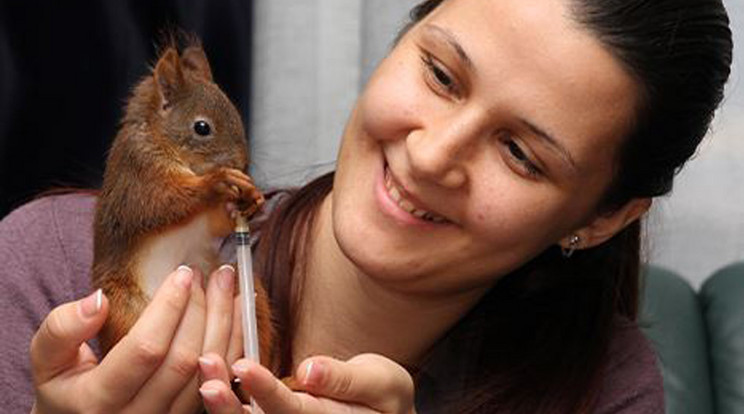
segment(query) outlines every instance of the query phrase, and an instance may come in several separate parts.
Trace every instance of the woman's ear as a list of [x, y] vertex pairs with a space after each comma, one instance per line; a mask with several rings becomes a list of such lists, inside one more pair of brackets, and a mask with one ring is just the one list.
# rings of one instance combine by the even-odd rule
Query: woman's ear
[[[621, 207], [608, 213], [598, 215], [582, 228], [576, 230], [559, 241], [560, 246], [566, 249], [584, 249], [594, 247], [601, 244], [611, 238], [648, 211], [652, 203], [652, 198], [637, 198], [631, 200]], [[575, 237], [578, 236], [578, 242]]]

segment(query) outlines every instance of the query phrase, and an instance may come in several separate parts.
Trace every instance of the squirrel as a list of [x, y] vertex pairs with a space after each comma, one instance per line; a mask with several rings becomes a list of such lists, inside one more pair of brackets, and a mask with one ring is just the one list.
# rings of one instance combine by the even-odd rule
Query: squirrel
[[[246, 173], [249, 161], [247, 145], [240, 115], [228, 98], [213, 81], [211, 69], [205, 53], [197, 40], [192, 39], [180, 55], [175, 44], [165, 45], [152, 72], [138, 83], [128, 101], [120, 128], [110, 148], [94, 219], [94, 256], [92, 270], [93, 286], [102, 289], [111, 303], [109, 316], [98, 337], [101, 350], [104, 355], [129, 331], [164, 278], [179, 265], [186, 264], [209, 276], [218, 265], [219, 243], [234, 230], [236, 213], [247, 217], [256, 212], [264, 202], [263, 196]], [[268, 297], [257, 277], [256, 282], [256, 306], [261, 362], [266, 366], [271, 366], [275, 333], [272, 325]]]

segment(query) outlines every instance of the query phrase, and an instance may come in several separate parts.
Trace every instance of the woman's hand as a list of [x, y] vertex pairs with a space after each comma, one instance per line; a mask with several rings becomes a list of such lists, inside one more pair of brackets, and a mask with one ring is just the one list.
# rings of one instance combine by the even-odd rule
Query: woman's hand
[[152, 300], [128, 334], [99, 362], [85, 341], [94, 337], [102, 326], [108, 313], [108, 301], [99, 291], [80, 301], [68, 303], [55, 308], [42, 323], [32, 340], [30, 351], [36, 395], [33, 413], [67, 412], [121, 412], [154, 413], [171, 412], [194, 413], [202, 407], [199, 395], [198, 358], [204, 351], [230, 358], [240, 346], [232, 332], [234, 271], [230, 268], [222, 268], [211, 277], [206, 295], [193, 271], [184, 266], [169, 276], [156, 292]]
[[[245, 395], [251, 395], [265, 414], [314, 414], [318, 413], [371, 414], [414, 414], [414, 388], [412, 379], [408, 372], [392, 360], [376, 354], [361, 354], [345, 362], [328, 357], [311, 357], [301, 363], [294, 378], [297, 385], [307, 392], [294, 392], [262, 366], [244, 359], [236, 362], [232, 367], [232, 371], [241, 381], [241, 389]], [[229, 386], [229, 374], [225, 363], [218, 355], [208, 354], [199, 361], [204, 381], [200, 389], [207, 409], [211, 414], [243, 414], [251, 410], [242, 405]]]

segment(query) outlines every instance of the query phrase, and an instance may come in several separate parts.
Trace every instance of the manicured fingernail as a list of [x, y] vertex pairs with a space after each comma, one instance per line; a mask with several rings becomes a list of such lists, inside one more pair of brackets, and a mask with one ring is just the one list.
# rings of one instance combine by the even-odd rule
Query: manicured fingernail
[[249, 370], [249, 364], [247, 361], [243, 360], [239, 360], [232, 365], [232, 369], [233, 373], [240, 376], [241, 375], [245, 375]]
[[102, 291], [99, 287], [99, 289], [81, 301], [80, 304], [81, 313], [86, 317], [91, 317], [96, 315], [100, 310], [102, 306]]
[[177, 273], [175, 279], [176, 284], [185, 288], [189, 288], [191, 284], [193, 277], [193, 272], [191, 268], [185, 265], [182, 265], [177, 268]]
[[216, 402], [216, 401], [219, 396], [219, 391], [214, 389], [211, 389], [203, 387], [199, 389], [199, 391], [202, 396], [202, 398], [210, 402]]
[[217, 281], [220, 288], [226, 291], [232, 290], [234, 283], [234, 278], [235, 270], [230, 264], [225, 264], [218, 269], [217, 275], [218, 279]]
[[314, 361], [310, 361], [306, 367], [305, 374], [303, 380], [303, 384], [306, 386], [316, 386], [320, 384], [323, 378], [325, 369], [321, 363]]
[[198, 361], [203, 370], [210, 369], [211, 369], [216, 366], [215, 362], [208, 358], [202, 356], [198, 358]]

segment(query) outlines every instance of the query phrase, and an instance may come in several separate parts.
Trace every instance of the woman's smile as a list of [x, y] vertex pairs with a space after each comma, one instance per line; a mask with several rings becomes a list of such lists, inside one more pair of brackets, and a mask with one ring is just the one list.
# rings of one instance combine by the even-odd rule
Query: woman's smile
[[401, 223], [422, 226], [439, 226], [452, 223], [449, 220], [436, 212], [430, 207], [421, 202], [417, 197], [412, 194], [395, 178], [388, 165], [386, 164], [383, 169], [382, 177], [376, 180], [376, 195], [382, 211], [391, 216]]

